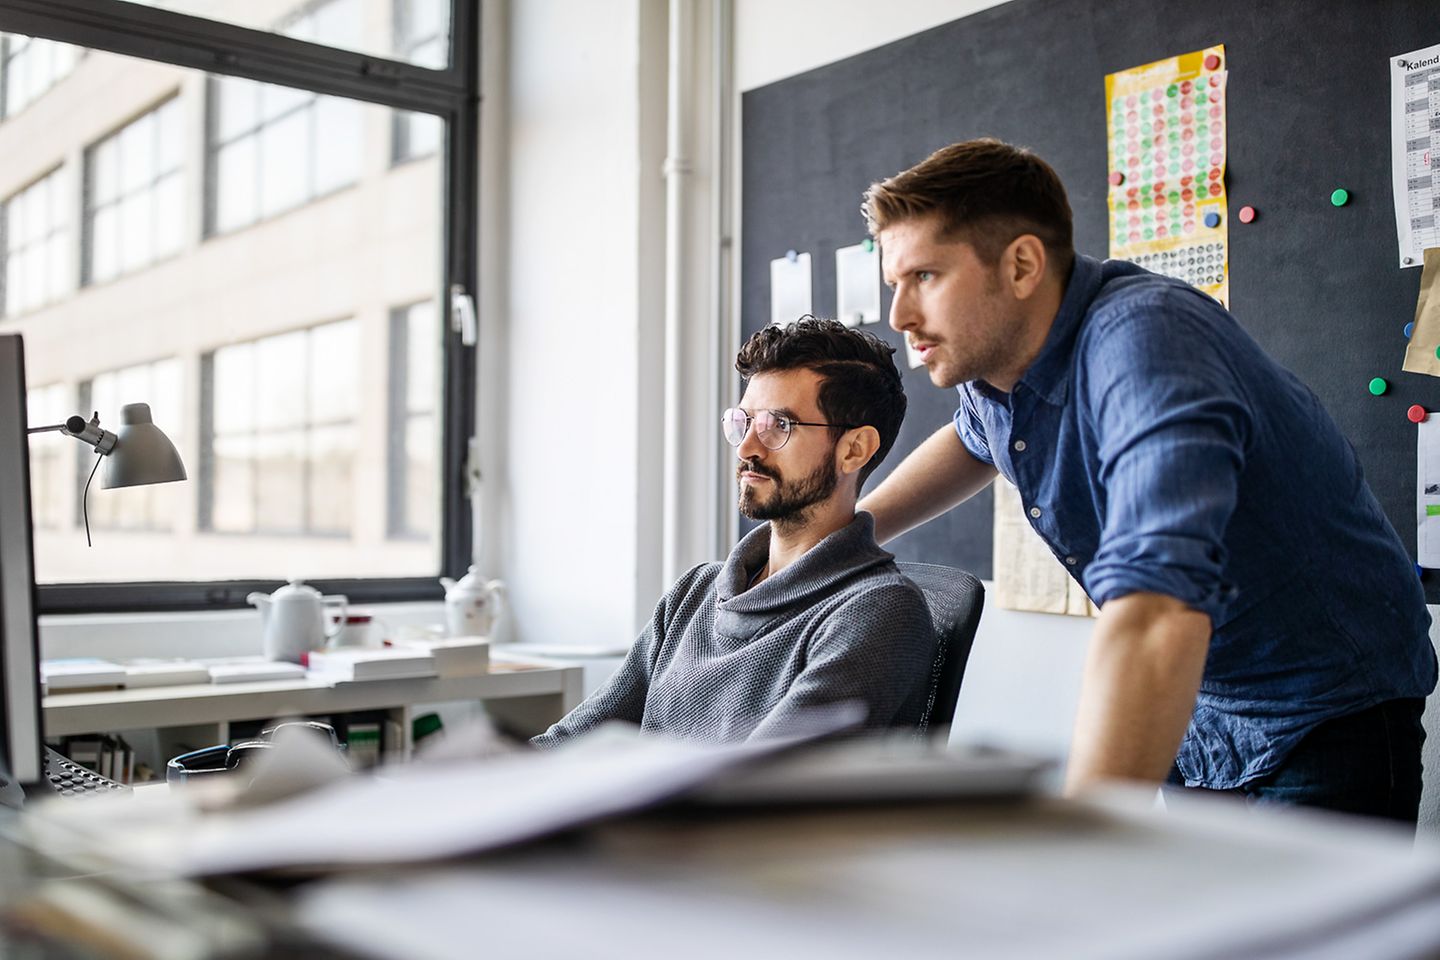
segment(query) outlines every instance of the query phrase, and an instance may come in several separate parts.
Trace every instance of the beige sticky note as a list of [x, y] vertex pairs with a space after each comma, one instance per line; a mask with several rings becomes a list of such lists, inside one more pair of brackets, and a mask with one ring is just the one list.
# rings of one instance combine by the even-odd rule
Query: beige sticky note
[[1440, 376], [1440, 359], [1437, 355], [1437, 350], [1440, 346], [1440, 293], [1435, 290], [1440, 269], [1440, 247], [1425, 249], [1422, 275], [1412, 333], [1406, 351], [1403, 367], [1405, 371]]

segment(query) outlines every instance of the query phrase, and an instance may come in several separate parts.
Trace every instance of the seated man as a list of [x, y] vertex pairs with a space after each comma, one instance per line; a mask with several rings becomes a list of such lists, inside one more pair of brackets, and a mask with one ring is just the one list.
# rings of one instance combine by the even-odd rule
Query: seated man
[[907, 406], [892, 347], [873, 336], [808, 316], [784, 328], [770, 326], [754, 335], [739, 353], [735, 366], [748, 383], [739, 408], [724, 411], [721, 424], [727, 440], [738, 449], [739, 510], [749, 518], [769, 521], [747, 533], [723, 563], [704, 563], [682, 576], [659, 602], [649, 624], [608, 683], [532, 743], [546, 748], [613, 718], [637, 723], [644, 731], [720, 743], [784, 735], [797, 711], [823, 704], [860, 700], [868, 710], [865, 726], [873, 728], [918, 724], [926, 707], [935, 636], [923, 595], [875, 542], [871, 515], [855, 511], [860, 486], [891, 449]]

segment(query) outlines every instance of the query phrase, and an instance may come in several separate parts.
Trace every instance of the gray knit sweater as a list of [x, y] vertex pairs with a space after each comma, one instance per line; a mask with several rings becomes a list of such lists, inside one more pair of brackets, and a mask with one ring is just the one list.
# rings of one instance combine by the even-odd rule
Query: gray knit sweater
[[845, 527], [825, 538], [790, 566], [747, 590], [751, 577], [768, 561], [770, 529], [764, 523], [743, 538], [724, 563], [702, 564], [683, 575], [657, 605], [650, 622], [615, 675], [594, 694], [531, 743], [545, 748], [611, 719], [629, 720], [648, 732], [721, 743], [783, 735], [796, 711], [817, 705], [858, 699], [868, 708], [867, 728], [915, 725], [923, 718], [936, 643], [931, 620], [921, 590], [896, 570], [892, 556], [875, 543], [872, 516], [862, 511]]

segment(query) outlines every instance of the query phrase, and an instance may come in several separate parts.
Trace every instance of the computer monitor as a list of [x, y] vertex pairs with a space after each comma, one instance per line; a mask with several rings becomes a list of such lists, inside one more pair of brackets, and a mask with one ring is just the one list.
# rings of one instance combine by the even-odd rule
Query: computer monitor
[[0, 334], [0, 804], [18, 807], [23, 801], [23, 787], [41, 781], [43, 765], [43, 733], [41, 709], [29, 461], [26, 383], [22, 337], [17, 334]]

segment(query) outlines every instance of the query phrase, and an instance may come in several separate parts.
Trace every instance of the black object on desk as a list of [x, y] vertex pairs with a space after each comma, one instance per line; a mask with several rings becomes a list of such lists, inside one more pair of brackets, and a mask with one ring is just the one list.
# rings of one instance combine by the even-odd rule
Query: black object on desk
[[80, 798], [115, 793], [131, 793], [131, 787], [105, 777], [71, 760], [47, 745], [44, 751], [44, 766], [42, 783], [61, 796]]

